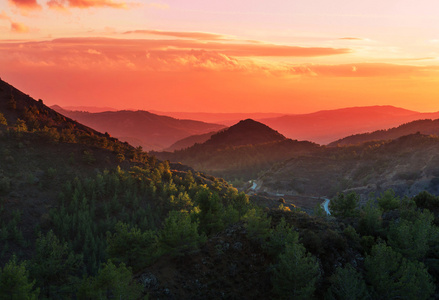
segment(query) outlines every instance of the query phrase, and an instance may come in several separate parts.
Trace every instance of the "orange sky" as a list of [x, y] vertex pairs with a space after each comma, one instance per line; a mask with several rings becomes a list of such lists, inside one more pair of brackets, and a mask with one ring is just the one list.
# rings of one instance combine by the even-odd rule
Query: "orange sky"
[[64, 106], [103, 106], [171, 111], [240, 112], [271, 112], [302, 113], [349, 106], [392, 105], [419, 111], [439, 111], [439, 2], [431, 0], [410, 1], [406, 0], [367, 1], [363, 2], [343, 0], [285, 1], [228, 1], [214, 2], [193, 0], [181, 1], [64, 0], [7, 0], [0, 2], [0, 77], [34, 97], [43, 99], [48, 105], [57, 104]]

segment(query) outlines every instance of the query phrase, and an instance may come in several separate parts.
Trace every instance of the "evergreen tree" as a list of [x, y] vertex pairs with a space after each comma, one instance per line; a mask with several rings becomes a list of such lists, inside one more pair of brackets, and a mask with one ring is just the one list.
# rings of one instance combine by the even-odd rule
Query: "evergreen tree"
[[131, 227], [127, 224], [120, 222], [115, 225], [115, 233], [111, 234], [107, 232], [107, 240], [108, 246], [107, 251], [110, 258], [116, 262], [124, 263], [131, 267], [136, 271], [141, 269], [147, 266], [153, 262], [157, 256], [157, 237], [154, 231], [148, 231], [142, 232], [136, 227]]
[[67, 243], [61, 243], [52, 231], [50, 231], [45, 235], [40, 235], [36, 242], [34, 256], [31, 262], [30, 274], [37, 280], [37, 284], [41, 289], [42, 294], [50, 298], [65, 297], [74, 290], [75, 277], [78, 275], [78, 271], [82, 269], [83, 265], [81, 256], [75, 255], [70, 249]]
[[356, 271], [349, 263], [344, 268], [338, 267], [335, 273], [331, 278], [331, 285], [326, 294], [325, 299], [330, 300], [363, 300], [370, 299], [366, 284], [361, 274]]
[[136, 284], [133, 280], [133, 275], [130, 269], [126, 267], [124, 263], [122, 263], [118, 266], [114, 265], [110, 259], [107, 263], [102, 264], [101, 268], [100, 268], [96, 277], [92, 277], [84, 279], [78, 293], [79, 299], [117, 299], [126, 300], [137, 299], [141, 296], [143, 287], [139, 284]]
[[355, 193], [350, 193], [346, 195], [344, 194], [339, 194], [330, 201], [329, 207], [332, 214], [337, 217], [351, 217], [355, 215], [356, 213], [355, 209], [357, 208], [359, 201], [359, 196]]
[[168, 253], [174, 256], [177, 255], [182, 255], [188, 252], [198, 249], [199, 246], [206, 241], [206, 237], [203, 235], [199, 235], [198, 230], [198, 225], [196, 222], [192, 222], [189, 214], [185, 212], [171, 211], [166, 219], [165, 218], [164, 226], [159, 235], [159, 246], [161, 251]]
[[9, 262], [4, 266], [3, 271], [0, 267], [0, 300], [33, 300], [38, 298], [39, 290], [40, 289], [32, 290], [36, 280], [30, 282], [28, 276], [28, 272], [25, 267], [25, 263], [23, 262], [19, 264], [16, 262], [16, 258], [14, 255]]
[[433, 293], [435, 288], [431, 278], [424, 264], [416, 261], [411, 261], [405, 258], [399, 253], [394, 251], [392, 248], [382, 243], [373, 246], [371, 255], [368, 255], [365, 260], [366, 278], [369, 284], [373, 287], [374, 297], [376, 299], [429, 299]]
[[311, 299], [316, 288], [316, 284], [320, 277], [319, 265], [315, 257], [308, 253], [303, 245], [295, 241], [294, 243], [286, 245], [285, 252], [279, 255], [279, 261], [274, 267], [272, 279], [274, 293], [281, 299]]

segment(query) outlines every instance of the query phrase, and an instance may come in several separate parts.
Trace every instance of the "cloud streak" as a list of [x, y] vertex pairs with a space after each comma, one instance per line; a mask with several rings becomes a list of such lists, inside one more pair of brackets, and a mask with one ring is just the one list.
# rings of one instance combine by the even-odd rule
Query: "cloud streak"
[[[39, 67], [43, 68], [61, 66], [72, 69], [83, 70], [126, 70], [146, 72], [175, 72], [206, 71], [237, 72], [267, 76], [346, 77], [373, 77], [422, 76], [430, 72], [438, 72], [433, 68], [404, 65], [363, 63], [332, 65], [320, 65], [306, 64], [298, 65], [283, 63], [267, 63], [254, 61], [251, 57], [268, 56], [297, 56], [332, 55], [347, 52], [329, 48], [316, 48], [286, 47], [273, 45], [259, 44], [254, 45], [204, 42], [185, 40], [144, 40], [93, 38], [66, 38], [49, 41], [20, 43], [0, 43], [0, 62], [18, 66]], [[18, 32], [27, 30], [18, 26], [14, 29]], [[0, 18], [9, 18], [3, 14]]]
[[219, 40], [224, 39], [224, 36], [217, 34], [201, 32], [176, 32], [170, 31], [148, 30], [135, 30], [133, 31], [127, 31], [123, 33], [126, 34], [139, 34], [148, 35], [163, 36], [167, 36], [181, 38], [186, 38], [200, 40]]
[[73, 8], [78, 8], [83, 9], [99, 7], [101, 8], [104, 7], [120, 9], [124, 9], [128, 8], [128, 4], [125, 2], [118, 2], [111, 0], [51, 0], [46, 3], [51, 9], [64, 10], [68, 7]]

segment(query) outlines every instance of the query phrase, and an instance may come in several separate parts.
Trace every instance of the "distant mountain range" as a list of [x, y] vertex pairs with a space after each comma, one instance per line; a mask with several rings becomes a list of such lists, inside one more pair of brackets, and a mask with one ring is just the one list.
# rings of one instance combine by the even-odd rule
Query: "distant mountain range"
[[439, 112], [433, 113], [421, 113], [391, 106], [372, 106], [368, 107], [356, 107], [333, 110], [329, 110], [321, 111], [309, 114], [289, 115], [273, 118], [267, 118], [258, 120], [289, 138], [301, 140], [307, 140], [321, 144], [327, 144], [350, 135], [364, 133], [394, 127], [401, 124], [421, 119], [432, 119], [439, 118]]
[[328, 146], [338, 146], [353, 145], [375, 140], [389, 140], [396, 139], [403, 136], [413, 134], [418, 132], [422, 134], [429, 135], [439, 135], [439, 119], [433, 120], [428, 119], [424, 120], [418, 120], [401, 125], [397, 127], [361, 134], [357, 134], [340, 139], [329, 144]]
[[81, 123], [102, 132], [107, 132], [111, 135], [121, 140], [130, 142], [134, 146], [142, 146], [144, 150], [158, 150], [166, 148], [172, 144], [179, 140], [195, 134], [202, 134], [223, 129], [223, 125], [190, 120], [181, 120], [166, 116], [161, 116], [145, 111], [130, 111], [126, 110], [120, 111], [109, 111], [96, 113], [92, 113], [81, 111], [72, 111], [66, 110], [58, 106], [52, 106], [53, 109], [64, 115], [76, 120]]

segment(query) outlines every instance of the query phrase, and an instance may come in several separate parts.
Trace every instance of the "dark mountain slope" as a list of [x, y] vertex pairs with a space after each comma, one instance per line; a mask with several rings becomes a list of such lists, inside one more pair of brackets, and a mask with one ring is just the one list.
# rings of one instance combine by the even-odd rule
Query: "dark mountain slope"
[[407, 135], [413, 134], [417, 132], [427, 135], [439, 135], [439, 119], [433, 120], [427, 119], [425, 120], [418, 120], [398, 126], [393, 128], [375, 131], [370, 133], [358, 134], [346, 137], [328, 144], [328, 146], [337, 146], [352, 145], [366, 142], [376, 140], [386, 140], [395, 139]]
[[146, 150], [159, 150], [168, 147], [173, 143], [181, 139], [192, 135], [205, 133], [222, 129], [224, 125], [213, 124], [190, 120], [181, 120], [170, 117], [157, 115], [146, 111], [111, 111], [95, 113], [61, 110], [60, 112], [78, 121], [99, 131], [106, 132], [123, 140], [134, 142], [141, 141], [133, 146], [141, 146]]
[[299, 194], [331, 197], [340, 192], [354, 191], [360, 194], [365, 198], [372, 192], [378, 194], [392, 187], [399, 195], [414, 195], [424, 190], [434, 193], [439, 193], [439, 137], [418, 134], [413, 134], [389, 141], [369, 142], [354, 146], [327, 148], [316, 155], [312, 154], [306, 157], [295, 157], [273, 168], [260, 177], [259, 183], [262, 187], [260, 191], [293, 195]]
[[223, 131], [222, 131], [211, 136], [211, 138], [205, 142], [205, 145], [212, 146], [219, 148], [248, 145], [254, 145], [273, 142], [277, 142], [287, 140], [284, 136], [267, 126], [251, 119], [245, 119]]
[[250, 119], [239, 122], [231, 127], [213, 135], [205, 142], [173, 153], [165, 152], [155, 152], [152, 153], [161, 159], [167, 159], [171, 161], [178, 161], [191, 166], [199, 170], [205, 171], [218, 176], [223, 176], [231, 179], [242, 178], [247, 179], [254, 178], [258, 172], [265, 168], [269, 168], [272, 164], [305, 153], [318, 151], [320, 147], [313, 143], [305, 141], [300, 141], [288, 139], [274, 130], [263, 124]]

